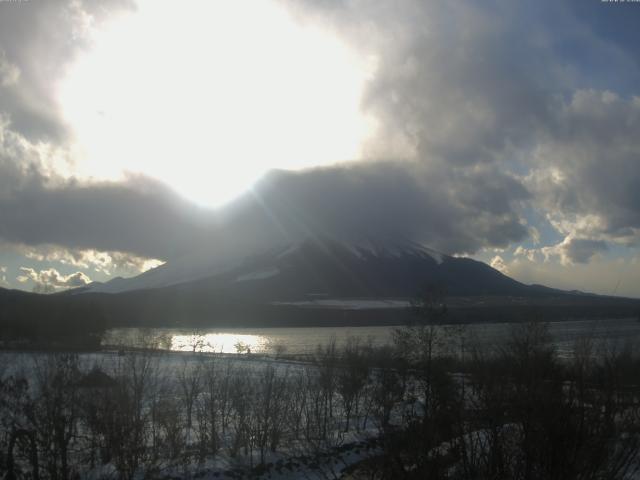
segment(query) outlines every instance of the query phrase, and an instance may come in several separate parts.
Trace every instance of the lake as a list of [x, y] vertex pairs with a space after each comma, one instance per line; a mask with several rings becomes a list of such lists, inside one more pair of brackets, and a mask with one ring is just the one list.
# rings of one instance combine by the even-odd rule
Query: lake
[[[339, 346], [344, 345], [348, 338], [355, 337], [377, 346], [391, 343], [393, 330], [398, 327], [380, 326], [365, 327], [308, 327], [286, 328], [262, 328], [190, 329], [156, 328], [147, 329], [127, 328], [112, 329], [108, 331], [103, 342], [105, 346], [151, 347], [177, 351], [272, 354], [279, 353], [302, 355], [313, 353], [318, 345], [326, 345], [334, 339]], [[598, 345], [623, 347], [627, 343], [640, 341], [640, 322], [634, 318], [621, 319], [583, 320], [548, 323], [549, 329], [560, 356], [570, 356], [576, 340], [590, 338]], [[488, 346], [504, 344], [510, 337], [514, 324], [503, 323], [467, 324], [463, 333], [469, 340]], [[442, 326], [443, 331], [455, 335], [459, 326]]]

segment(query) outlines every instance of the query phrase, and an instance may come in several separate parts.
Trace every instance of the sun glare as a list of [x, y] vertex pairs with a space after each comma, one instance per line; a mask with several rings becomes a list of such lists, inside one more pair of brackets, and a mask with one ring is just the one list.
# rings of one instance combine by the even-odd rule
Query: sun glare
[[360, 112], [360, 98], [371, 67], [330, 33], [295, 22], [283, 8], [269, 1], [250, 0], [229, 2], [140, 0], [136, 11], [95, 32], [93, 48], [75, 63], [59, 87], [59, 100], [65, 116], [75, 135], [75, 176], [103, 179], [118, 179], [125, 171], [140, 172], [166, 182], [184, 196], [204, 205], [216, 206], [236, 196], [270, 168], [297, 169], [359, 158], [361, 145], [373, 129], [373, 122]]
[[214, 333], [202, 335], [195, 334], [189, 335], [174, 335], [171, 337], [170, 350], [175, 351], [208, 352], [223, 353], [266, 353], [268, 341], [266, 337], [259, 335], [226, 333]]

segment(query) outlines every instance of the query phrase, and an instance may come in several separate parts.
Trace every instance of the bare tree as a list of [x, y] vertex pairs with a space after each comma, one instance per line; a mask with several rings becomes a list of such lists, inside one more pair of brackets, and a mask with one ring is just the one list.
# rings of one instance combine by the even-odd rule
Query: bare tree
[[276, 451], [283, 434], [286, 413], [287, 377], [286, 373], [279, 373], [272, 365], [267, 365], [260, 374], [255, 391], [255, 404], [252, 410], [253, 416], [252, 423], [252, 435], [260, 452], [260, 463], [264, 465], [267, 450]]
[[338, 370], [337, 377], [337, 390], [341, 397], [345, 419], [345, 424], [344, 428], [345, 432], [349, 431], [351, 417], [355, 412], [356, 420], [356, 425], [358, 425], [357, 417], [360, 398], [364, 388], [369, 379], [370, 371], [368, 361], [363, 352], [359, 339], [352, 337], [348, 338], [343, 351], [342, 360], [343, 366]]
[[194, 406], [198, 397], [201, 393], [203, 388], [202, 381], [202, 372], [203, 368], [200, 361], [194, 362], [189, 362], [184, 358], [177, 375], [178, 384], [180, 389], [182, 405], [184, 409], [185, 415], [186, 442], [189, 443], [191, 439], [191, 434], [193, 423], [193, 412]]
[[36, 432], [36, 437], [49, 477], [66, 480], [76, 473], [70, 463], [71, 451], [77, 438], [77, 431], [80, 415], [78, 383], [81, 377], [78, 359], [76, 354], [49, 354], [42, 357], [38, 356], [34, 357], [35, 388], [37, 393], [35, 399], [32, 419]]
[[37, 480], [39, 476], [39, 460], [35, 426], [33, 420], [34, 405], [29, 393], [29, 385], [24, 376], [14, 375], [0, 378], [0, 426], [3, 430], [0, 439], [4, 456], [0, 455], [0, 459], [4, 459], [4, 462], [0, 462], [0, 473], [7, 479], [16, 478], [21, 467], [16, 460], [17, 455], [24, 454], [28, 459], [31, 469], [32, 478]]

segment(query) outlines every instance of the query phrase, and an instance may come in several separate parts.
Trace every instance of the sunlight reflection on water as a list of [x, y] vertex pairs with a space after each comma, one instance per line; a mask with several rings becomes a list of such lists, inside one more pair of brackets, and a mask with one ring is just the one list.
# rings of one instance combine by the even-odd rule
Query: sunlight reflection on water
[[[239, 328], [232, 330], [193, 330], [166, 328], [141, 329], [133, 328], [110, 329], [103, 340], [103, 345], [118, 346], [151, 347], [177, 351], [198, 352], [210, 352], [231, 354], [242, 353], [271, 354], [314, 354], [318, 345], [326, 345], [334, 340], [340, 348], [351, 337], [359, 338], [363, 343], [381, 346], [392, 342], [392, 334], [394, 327], [378, 326], [374, 327], [353, 327]], [[560, 357], [570, 357], [577, 339], [588, 338], [609, 348], [620, 348], [632, 341], [640, 342], [640, 323], [634, 317], [624, 319], [582, 320], [567, 322], [551, 322], [549, 328], [556, 348]], [[498, 347], [510, 339], [514, 324], [470, 324], [465, 327], [468, 342], [488, 346]]]
[[206, 352], [229, 353], [262, 353], [266, 352], [269, 341], [265, 336], [258, 335], [227, 333], [213, 333], [201, 335], [196, 334], [188, 335], [174, 335], [171, 337], [170, 350], [179, 351]]

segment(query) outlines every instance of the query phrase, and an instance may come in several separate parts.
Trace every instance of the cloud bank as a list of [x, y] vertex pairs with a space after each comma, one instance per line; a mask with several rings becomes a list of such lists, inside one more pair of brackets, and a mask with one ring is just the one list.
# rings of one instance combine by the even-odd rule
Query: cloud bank
[[63, 275], [53, 268], [45, 270], [37, 271], [32, 268], [26, 267], [21, 267], [22, 274], [17, 278], [18, 282], [23, 283], [31, 281], [34, 283], [33, 291], [37, 293], [53, 293], [61, 289], [73, 288], [85, 286], [91, 282], [90, 278], [82, 272], [78, 272], [68, 275]]

